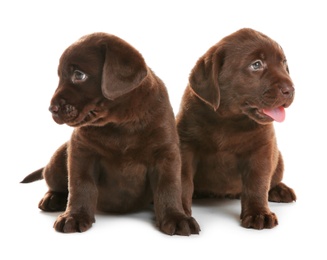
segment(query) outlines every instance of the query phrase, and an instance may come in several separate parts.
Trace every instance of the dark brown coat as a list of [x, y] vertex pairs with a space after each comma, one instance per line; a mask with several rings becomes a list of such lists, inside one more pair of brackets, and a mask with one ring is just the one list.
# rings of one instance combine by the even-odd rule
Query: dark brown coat
[[190, 75], [189, 82], [184, 94], [177, 120], [177, 124], [181, 143], [182, 165], [183, 203], [186, 213], [191, 216], [192, 197], [229, 197], [236, 198], [241, 197], [242, 210], [241, 214], [242, 226], [256, 229], [271, 228], [278, 224], [277, 218], [268, 206], [268, 201], [283, 202], [290, 202], [296, 200], [295, 192], [281, 182], [283, 174], [283, 160], [276, 143], [273, 121], [283, 121], [285, 116], [284, 108], [288, 107], [292, 103], [294, 96], [294, 88], [289, 73], [285, 56], [280, 46], [270, 38], [252, 29], [242, 29], [226, 37], [208, 50], [197, 62]]
[[153, 202], [157, 225], [162, 232], [169, 234], [188, 235], [199, 232], [199, 227], [195, 220], [184, 213], [181, 198], [181, 165], [178, 136], [174, 116], [164, 84], [147, 66], [141, 54], [129, 44], [115, 36], [103, 33], [96, 33], [83, 37], [65, 50], [60, 59], [58, 70], [59, 84], [51, 101], [50, 110], [55, 121], [59, 124], [66, 124], [75, 128], [70, 140], [58, 149], [47, 166], [26, 177], [22, 182], [28, 182], [44, 178], [50, 188], [38, 205], [44, 211], [66, 211], [55, 220], [54, 228], [61, 232], [82, 232], [90, 228], [93, 222], [96, 209], [107, 212], [124, 213], [143, 209]]

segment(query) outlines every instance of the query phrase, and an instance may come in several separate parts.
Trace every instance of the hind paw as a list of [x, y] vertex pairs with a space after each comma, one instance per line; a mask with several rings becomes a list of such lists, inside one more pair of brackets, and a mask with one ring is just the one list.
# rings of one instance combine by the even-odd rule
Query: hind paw
[[283, 183], [279, 183], [269, 191], [269, 201], [276, 202], [289, 202], [296, 201], [296, 196], [294, 191]]
[[42, 200], [40, 201], [38, 206], [41, 210], [49, 212], [60, 211], [64, 211], [66, 208], [67, 201], [68, 195], [67, 193], [63, 193], [51, 191], [48, 191], [44, 196]]

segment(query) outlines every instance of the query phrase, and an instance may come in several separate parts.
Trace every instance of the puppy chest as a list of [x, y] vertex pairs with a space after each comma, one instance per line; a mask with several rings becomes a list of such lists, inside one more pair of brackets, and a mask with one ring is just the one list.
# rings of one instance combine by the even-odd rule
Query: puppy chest
[[252, 153], [271, 142], [275, 141], [275, 136], [272, 134], [267, 134], [260, 131], [245, 131], [241, 128], [226, 128], [217, 126], [216, 130], [205, 133], [205, 132], [198, 136], [197, 137], [197, 143], [199, 148], [204, 151], [210, 151], [214, 153], [239, 154], [247, 154]]
[[238, 167], [237, 157], [235, 155], [227, 153], [212, 153], [201, 156], [197, 166], [194, 178], [194, 183], [195, 191], [213, 194], [217, 196], [223, 196], [227, 194], [231, 195], [240, 193], [242, 188], [241, 173]]
[[141, 164], [129, 161], [129, 162], [118, 164], [109, 164], [103, 163], [101, 167], [97, 184], [98, 188], [98, 206], [100, 210], [115, 212], [123, 212], [132, 210], [136, 205], [138, 207], [145, 202], [149, 203], [151, 196], [151, 192], [147, 174], [147, 168]]
[[146, 165], [140, 162], [134, 160], [130, 158], [123, 157], [118, 160], [109, 160], [105, 158], [99, 161], [98, 174], [98, 178], [99, 186], [103, 185], [103, 186], [107, 187], [112, 185], [116, 187], [140, 186], [147, 182], [147, 174], [148, 170]]

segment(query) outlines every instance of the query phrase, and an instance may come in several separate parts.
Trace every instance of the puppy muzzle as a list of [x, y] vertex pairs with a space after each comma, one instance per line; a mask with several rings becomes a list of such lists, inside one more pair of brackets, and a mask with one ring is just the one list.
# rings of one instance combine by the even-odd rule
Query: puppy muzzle
[[66, 105], [66, 101], [62, 99], [60, 99], [59, 102], [52, 102], [49, 108], [49, 110], [52, 114], [52, 116], [55, 122], [59, 124], [63, 124], [73, 120], [78, 116], [78, 112], [76, 108], [73, 105], [67, 104]]

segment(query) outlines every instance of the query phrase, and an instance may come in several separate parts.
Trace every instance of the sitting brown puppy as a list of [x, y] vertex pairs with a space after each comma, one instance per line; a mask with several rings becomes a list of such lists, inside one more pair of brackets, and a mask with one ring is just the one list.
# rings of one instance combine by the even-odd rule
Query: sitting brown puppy
[[65, 50], [61, 57], [58, 69], [59, 85], [51, 101], [50, 109], [55, 122], [74, 127], [71, 139], [57, 150], [47, 166], [27, 176], [22, 182], [29, 182], [44, 178], [49, 189], [39, 204], [39, 208], [45, 211], [66, 211], [55, 220], [54, 228], [61, 232], [82, 232], [90, 228], [93, 222], [96, 209], [107, 212], [124, 213], [142, 209], [153, 202], [157, 225], [162, 232], [169, 234], [189, 235], [200, 231], [196, 221], [185, 214], [182, 206], [181, 173], [181, 164], [178, 135], [173, 112], [166, 89], [162, 81], [149, 69], [140, 53], [130, 45], [116, 36], [103, 33], [95, 33], [83, 37]]
[[276, 215], [271, 212], [268, 206], [268, 201], [281, 202], [291, 202], [297, 199], [294, 191], [281, 182], [283, 174], [283, 162], [281, 154], [277, 147], [273, 121], [283, 121], [285, 116], [284, 108], [290, 106], [294, 97], [294, 88], [289, 72], [285, 56], [281, 48], [276, 42], [259, 32], [249, 29], [241, 29], [223, 39], [207, 51], [197, 62], [190, 75], [189, 84], [185, 91], [177, 118], [177, 123], [181, 144], [182, 162], [183, 205], [187, 214], [191, 216], [192, 195], [196, 197], [222, 197], [241, 198], [241, 223], [243, 227], [256, 229], [271, 228], [278, 224]]

